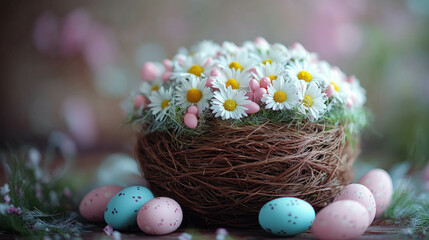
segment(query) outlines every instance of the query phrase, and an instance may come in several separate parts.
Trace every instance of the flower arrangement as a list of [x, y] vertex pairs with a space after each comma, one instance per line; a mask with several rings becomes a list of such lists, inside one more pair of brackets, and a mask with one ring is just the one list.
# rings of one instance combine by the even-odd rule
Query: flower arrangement
[[143, 65], [141, 76], [143, 81], [139, 90], [132, 93], [126, 103], [126, 108], [130, 122], [144, 124], [146, 131], [186, 130], [195, 129], [197, 133], [205, 129], [207, 120], [217, 118], [233, 124], [261, 124], [267, 121], [276, 122], [296, 122], [328, 123], [332, 125], [345, 124], [352, 132], [357, 132], [366, 124], [367, 116], [364, 106], [366, 99], [364, 90], [355, 76], [347, 76], [339, 68], [319, 59], [316, 54], [308, 51], [297, 42], [290, 49], [279, 43], [271, 44], [261, 37], [253, 41], [246, 41], [240, 47], [229, 41], [219, 45], [211, 41], [202, 41], [189, 49], [181, 48], [172, 60], [166, 59], [161, 63], [147, 62]]

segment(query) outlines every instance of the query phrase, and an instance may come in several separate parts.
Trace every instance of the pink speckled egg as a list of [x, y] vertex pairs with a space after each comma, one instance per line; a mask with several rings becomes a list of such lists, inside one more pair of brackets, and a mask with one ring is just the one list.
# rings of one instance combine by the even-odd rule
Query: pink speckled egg
[[375, 217], [376, 211], [376, 205], [375, 200], [373, 195], [369, 189], [363, 185], [359, 184], [349, 184], [341, 190], [339, 194], [335, 197], [334, 201], [347, 200], [353, 200], [358, 202], [362, 204], [368, 211], [369, 220], [368, 225], [370, 225], [373, 221]]
[[178, 203], [174, 200], [170, 198], [166, 197], [159, 197], [149, 201], [142, 206], [139, 211], [137, 217], [137, 222], [140, 229], [144, 232], [148, 234], [155, 235], [162, 235], [170, 233], [175, 231], [180, 225], [182, 221], [183, 217], [182, 209]]
[[104, 222], [104, 212], [106, 207], [108, 203], [114, 195], [121, 191], [123, 188], [119, 186], [109, 185], [107, 186], [99, 187], [86, 194], [80, 203], [79, 210], [80, 214], [85, 218], [91, 221], [96, 222]]
[[339, 239], [355, 239], [362, 235], [366, 231], [368, 224], [368, 212], [364, 206], [358, 202], [351, 200], [340, 200], [332, 203], [318, 212], [311, 228], [312, 233], [319, 239], [332, 239], [330, 240]]
[[372, 193], [374, 197], [376, 204], [376, 217], [381, 215], [389, 205], [392, 197], [393, 191], [392, 181], [388, 173], [382, 169], [374, 169], [369, 172], [360, 179], [358, 183], [363, 185], [367, 187]]

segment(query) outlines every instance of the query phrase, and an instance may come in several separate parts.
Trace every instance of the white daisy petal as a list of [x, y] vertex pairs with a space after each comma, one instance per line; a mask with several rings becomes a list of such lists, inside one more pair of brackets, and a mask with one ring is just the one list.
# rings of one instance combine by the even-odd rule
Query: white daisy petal
[[266, 109], [271, 109], [275, 111], [278, 110], [288, 109], [288, 110], [293, 108], [298, 105], [301, 98], [297, 84], [291, 81], [286, 81], [283, 76], [279, 76], [276, 81], [272, 82], [274, 83], [268, 87], [268, 93], [263, 96], [262, 102], [266, 103]]
[[247, 116], [246, 112], [247, 108], [243, 106], [252, 102], [247, 99], [246, 92], [239, 90], [234, 90], [230, 87], [226, 88], [222, 87], [217, 91], [215, 91], [213, 100], [211, 102], [211, 109], [215, 115], [215, 117], [221, 117], [223, 120], [228, 119], [239, 119], [243, 117]]
[[152, 114], [156, 116], [156, 120], [160, 121], [164, 120], [165, 117], [172, 108], [173, 104], [174, 106], [173, 99], [173, 89], [171, 88], [166, 90], [162, 87], [158, 90], [152, 91], [152, 93], [149, 98], [149, 99], [151, 103], [147, 106], [149, 107]]
[[300, 106], [300, 111], [305, 114], [310, 121], [317, 121], [320, 117], [320, 116], [324, 114], [326, 107], [325, 103], [326, 101], [326, 97], [324, 93], [322, 93], [321, 88], [315, 83], [311, 83], [309, 84], [308, 84], [303, 94], [303, 98], [302, 103]]
[[213, 95], [211, 91], [206, 85], [206, 80], [203, 80], [193, 75], [188, 75], [187, 77], [180, 79], [178, 84], [176, 88], [176, 93], [175, 97], [177, 106], [181, 106], [184, 111], [191, 105], [197, 106], [198, 110], [200, 114], [209, 107], [209, 101]]

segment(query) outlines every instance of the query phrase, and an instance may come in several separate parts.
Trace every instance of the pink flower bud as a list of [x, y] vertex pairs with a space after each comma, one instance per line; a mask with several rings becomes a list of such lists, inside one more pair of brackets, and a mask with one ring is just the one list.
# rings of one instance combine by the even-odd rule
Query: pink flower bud
[[163, 65], [166, 70], [166, 71], [170, 71], [170, 73], [173, 69], [173, 66], [172, 61], [168, 59], [164, 59], [162, 62]]
[[141, 76], [142, 80], [147, 81], [151, 81], [155, 80], [158, 76], [159, 75], [159, 71], [157, 67], [154, 63], [150, 62], [147, 62], [143, 64], [141, 72]]

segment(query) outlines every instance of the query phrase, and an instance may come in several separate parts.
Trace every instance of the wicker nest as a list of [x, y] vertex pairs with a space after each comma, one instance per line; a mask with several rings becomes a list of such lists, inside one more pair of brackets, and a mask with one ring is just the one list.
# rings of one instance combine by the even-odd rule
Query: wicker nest
[[275, 198], [287, 196], [306, 200], [315, 208], [322, 207], [329, 203], [342, 187], [352, 181], [351, 167], [358, 152], [358, 147], [352, 147], [345, 139], [345, 126], [329, 127], [318, 124], [307, 123], [300, 126], [268, 123], [241, 127], [226, 126], [221, 120], [209, 123], [212, 130], [200, 135], [188, 136], [181, 135], [176, 136], [172, 133], [139, 133], [135, 149], [136, 157], [155, 195], [172, 197], [182, 205], [186, 217], [202, 219], [205, 224], [220, 224], [232, 226], [250, 226], [258, 224], [258, 212], [265, 203]]

